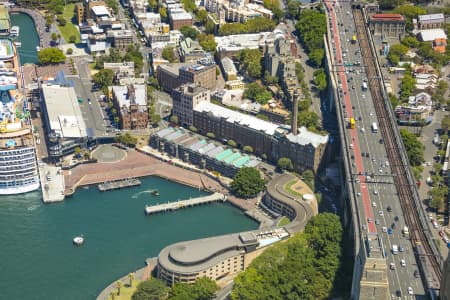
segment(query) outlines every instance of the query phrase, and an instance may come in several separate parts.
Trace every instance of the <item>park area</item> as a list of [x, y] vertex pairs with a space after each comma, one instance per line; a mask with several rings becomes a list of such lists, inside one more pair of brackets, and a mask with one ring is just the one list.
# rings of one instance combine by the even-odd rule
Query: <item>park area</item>
[[[74, 24], [73, 21], [75, 18], [75, 4], [71, 3], [72, 4], [68, 4], [64, 7], [63, 16], [63, 17], [66, 21], [64, 25], [65, 26], [58, 25], [58, 28], [61, 33], [62, 36], [66, 42], [67, 43], [72, 42], [76, 43], [80, 42], [80, 35], [78, 30]], [[73, 37], [75, 37], [75, 41], [73, 41]]]

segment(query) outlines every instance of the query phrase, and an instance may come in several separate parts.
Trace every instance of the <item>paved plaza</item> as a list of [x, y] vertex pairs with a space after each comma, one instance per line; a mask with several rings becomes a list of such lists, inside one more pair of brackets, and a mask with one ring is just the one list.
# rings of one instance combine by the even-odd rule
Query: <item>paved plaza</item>
[[100, 145], [98, 148], [93, 151], [92, 156], [93, 158], [98, 160], [98, 162], [103, 163], [110, 163], [117, 162], [126, 158], [127, 154], [127, 151], [111, 145]]

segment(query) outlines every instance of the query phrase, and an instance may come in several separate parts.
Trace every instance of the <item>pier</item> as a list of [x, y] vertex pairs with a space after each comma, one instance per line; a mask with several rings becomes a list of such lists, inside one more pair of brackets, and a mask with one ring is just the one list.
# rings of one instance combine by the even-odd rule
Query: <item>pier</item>
[[119, 189], [129, 187], [137, 186], [141, 185], [141, 181], [139, 179], [133, 178], [126, 178], [128, 179], [119, 180], [115, 181], [105, 182], [98, 184], [98, 189], [103, 192], [106, 191]]
[[189, 200], [183, 200], [150, 206], [145, 206], [145, 213], [148, 215], [157, 213], [161, 212], [177, 210], [182, 208], [204, 204], [219, 201], [226, 202], [226, 196], [220, 193], [213, 193], [213, 194], [206, 196], [188, 199]]

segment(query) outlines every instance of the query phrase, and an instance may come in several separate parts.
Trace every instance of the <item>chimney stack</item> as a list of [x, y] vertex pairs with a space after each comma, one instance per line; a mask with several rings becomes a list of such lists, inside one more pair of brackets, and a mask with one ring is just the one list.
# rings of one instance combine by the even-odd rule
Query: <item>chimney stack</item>
[[293, 135], [297, 135], [298, 133], [298, 110], [299, 94], [297, 89], [296, 88], [293, 95], [292, 108], [292, 113], [291, 130]]

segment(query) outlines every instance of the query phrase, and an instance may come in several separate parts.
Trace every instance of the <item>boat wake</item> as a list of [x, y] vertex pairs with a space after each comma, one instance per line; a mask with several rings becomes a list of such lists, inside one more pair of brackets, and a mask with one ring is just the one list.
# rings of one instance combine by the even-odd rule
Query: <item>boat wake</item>
[[40, 205], [33, 205], [27, 208], [29, 209], [26, 210], [30, 211], [33, 211], [37, 209], [37, 207], [38, 209]]
[[133, 197], [130, 198], [134, 199], [138, 199], [137, 198], [144, 194], [150, 194], [154, 193], [154, 189], [149, 189], [151, 190], [147, 190], [139, 192], [131, 196]]

